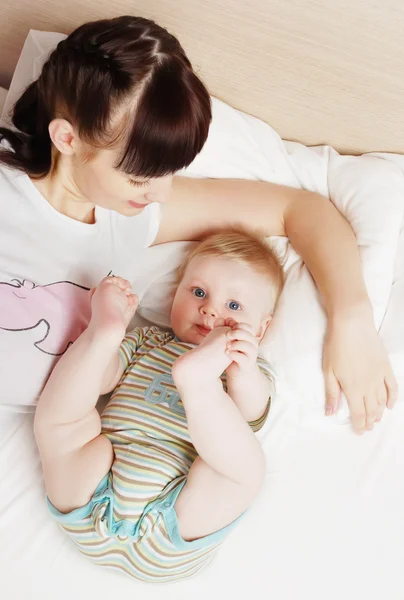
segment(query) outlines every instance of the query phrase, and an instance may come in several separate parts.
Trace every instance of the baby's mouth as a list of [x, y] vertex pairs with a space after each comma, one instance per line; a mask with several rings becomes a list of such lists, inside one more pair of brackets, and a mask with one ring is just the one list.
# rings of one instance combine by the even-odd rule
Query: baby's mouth
[[209, 334], [211, 330], [210, 328], [207, 328], [201, 325], [197, 324], [196, 326], [198, 330], [201, 335], [205, 336]]

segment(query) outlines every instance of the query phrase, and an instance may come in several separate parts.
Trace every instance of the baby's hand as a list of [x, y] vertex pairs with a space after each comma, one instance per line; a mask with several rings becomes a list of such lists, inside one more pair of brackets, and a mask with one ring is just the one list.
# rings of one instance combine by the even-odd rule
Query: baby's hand
[[228, 368], [226, 369], [227, 379], [232, 379], [251, 374], [256, 367], [259, 343], [251, 326], [246, 323], [239, 323], [232, 319], [226, 319], [225, 324], [231, 328], [227, 333], [227, 337], [226, 354], [232, 361]]

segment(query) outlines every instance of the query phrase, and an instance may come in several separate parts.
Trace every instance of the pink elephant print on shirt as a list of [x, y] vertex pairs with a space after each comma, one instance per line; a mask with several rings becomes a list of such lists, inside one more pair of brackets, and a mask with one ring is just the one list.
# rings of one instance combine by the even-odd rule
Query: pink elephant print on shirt
[[45, 335], [41, 334], [39, 339], [34, 344], [40, 351], [50, 355], [58, 356], [62, 355], [84, 330], [89, 322], [91, 313], [89, 288], [67, 281], [61, 281], [44, 285], [38, 285], [27, 280], [21, 281], [13, 279], [11, 283], [0, 282], [0, 329], [11, 331], [20, 331], [34, 329], [44, 322], [47, 326]]

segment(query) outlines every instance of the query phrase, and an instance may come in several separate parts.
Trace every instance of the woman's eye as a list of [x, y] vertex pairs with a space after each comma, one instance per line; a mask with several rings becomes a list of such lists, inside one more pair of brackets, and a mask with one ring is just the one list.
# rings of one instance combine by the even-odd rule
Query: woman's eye
[[194, 295], [199, 298], [204, 298], [206, 295], [205, 291], [203, 289], [199, 288], [195, 288], [192, 290]]
[[233, 311], [236, 311], [241, 310], [241, 306], [238, 302], [234, 301], [230, 301], [229, 303], [228, 301], [228, 308]]
[[130, 179], [127, 180], [130, 185], [137, 187], [144, 187], [148, 185], [149, 185], [149, 181], [138, 181]]

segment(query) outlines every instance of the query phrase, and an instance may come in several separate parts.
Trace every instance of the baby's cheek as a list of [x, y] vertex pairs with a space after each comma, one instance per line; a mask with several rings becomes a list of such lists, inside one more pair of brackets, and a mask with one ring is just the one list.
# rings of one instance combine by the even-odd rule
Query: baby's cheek
[[173, 328], [179, 328], [184, 321], [185, 321], [185, 317], [186, 313], [185, 308], [180, 302], [175, 302], [172, 309], [171, 318], [171, 323]]

